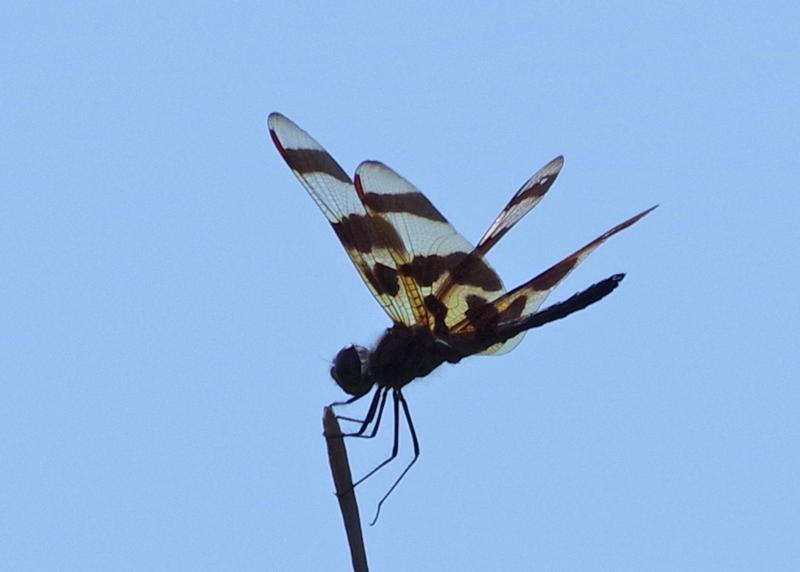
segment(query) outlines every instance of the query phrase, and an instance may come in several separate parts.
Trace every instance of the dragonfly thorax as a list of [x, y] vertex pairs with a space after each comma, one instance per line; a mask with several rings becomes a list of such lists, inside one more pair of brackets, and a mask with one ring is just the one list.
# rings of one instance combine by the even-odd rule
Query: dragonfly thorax
[[426, 376], [444, 362], [456, 363], [465, 356], [435, 336], [427, 327], [419, 326], [409, 327], [398, 323], [386, 331], [371, 354], [367, 377], [379, 386], [391, 386], [399, 389], [414, 379]]

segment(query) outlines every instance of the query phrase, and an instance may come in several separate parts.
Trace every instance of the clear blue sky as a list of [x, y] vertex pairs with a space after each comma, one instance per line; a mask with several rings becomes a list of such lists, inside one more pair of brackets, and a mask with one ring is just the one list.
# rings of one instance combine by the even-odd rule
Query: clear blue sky
[[[323, 218], [273, 149], [264, 126], [269, 111], [282, 111], [318, 138], [349, 171], [364, 159], [381, 159], [419, 186], [466, 237], [475, 241], [521, 182], [553, 156], [565, 154], [566, 168], [546, 199], [497, 246], [490, 261], [512, 287], [626, 217], [659, 202], [661, 209], [601, 247], [553, 296], [554, 301], [615, 272], [629, 273], [619, 291], [591, 309], [532, 333], [512, 354], [447, 366], [406, 389], [423, 447], [421, 459], [386, 506], [379, 525], [364, 532], [374, 570], [800, 570], [800, 372], [798, 366], [798, 181], [800, 177], [800, 13], [793, 3], [411, 3], [369, 8], [366, 3], [70, 3], [62, 8], [11, 2], [0, 13], [2, 88], [0, 92], [0, 459], [0, 555], [8, 570], [347, 570], [349, 561], [321, 435], [321, 406], [342, 396], [328, 376], [329, 359], [347, 342], [370, 343], [388, 325]], [[362, 474], [389, 450], [387, 441], [349, 444], [355, 474]], [[357, 491], [366, 518], [397, 471], [395, 466]]]

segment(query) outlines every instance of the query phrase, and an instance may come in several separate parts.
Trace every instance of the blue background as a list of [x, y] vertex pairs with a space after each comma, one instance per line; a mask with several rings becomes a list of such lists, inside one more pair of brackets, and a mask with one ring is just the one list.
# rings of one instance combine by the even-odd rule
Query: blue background
[[[557, 300], [617, 271], [629, 273], [620, 289], [600, 305], [530, 334], [517, 350], [501, 358], [473, 358], [407, 387], [423, 456], [387, 504], [378, 526], [364, 532], [374, 570], [796, 570], [800, 568], [800, 386], [798, 372], [798, 168], [800, 83], [798, 13], [794, 3], [385, 3], [67, 3], [9, 3], [1, 9], [0, 156], [0, 555], [8, 570], [347, 570], [350, 563], [321, 435], [321, 406], [342, 396], [328, 376], [329, 359], [347, 342], [370, 343], [388, 325], [321, 215], [273, 149], [264, 126], [269, 111], [282, 111], [318, 138], [350, 172], [363, 159], [381, 159], [419, 186], [466, 237], [475, 241], [522, 181], [561, 152], [567, 165], [545, 201], [498, 245], [489, 258], [510, 287], [522, 282], [621, 220], [658, 202], [662, 208], [603, 246], [550, 299]], [[356, 476], [372, 466], [389, 451], [388, 430], [380, 442], [348, 444]], [[401, 461], [357, 490], [365, 520], [402, 465]]]

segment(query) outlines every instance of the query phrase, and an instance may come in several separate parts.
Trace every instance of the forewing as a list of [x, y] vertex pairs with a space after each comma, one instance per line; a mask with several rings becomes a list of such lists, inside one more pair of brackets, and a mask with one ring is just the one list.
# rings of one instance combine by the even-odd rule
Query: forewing
[[392, 252], [403, 249], [403, 242], [394, 227], [381, 217], [373, 217], [364, 208], [351, 179], [342, 168], [316, 140], [289, 119], [279, 113], [272, 113], [268, 120], [270, 135], [279, 152], [327, 218], [366, 285], [393, 321], [413, 325], [416, 321], [412, 301], [397, 279], [397, 267]]
[[494, 220], [476, 246], [476, 250], [484, 254], [495, 244], [520, 220], [532, 209], [537, 205], [555, 181], [563, 166], [564, 162], [563, 156], [558, 156], [543, 167], [525, 182]]
[[[402, 242], [402, 248], [388, 248], [396, 266], [399, 278], [410, 295], [417, 323], [431, 328], [436, 334], [445, 335], [449, 325], [456, 322], [451, 316], [463, 316], [467, 309], [466, 302], [468, 296], [480, 296], [491, 300], [502, 292], [502, 284], [496, 273], [485, 261], [480, 253], [475, 253], [472, 245], [451, 226], [445, 218], [422, 193], [409, 182], [384, 164], [372, 160], [361, 164], [356, 171], [355, 185], [367, 213], [376, 219], [381, 218], [396, 230]], [[452, 290], [446, 301], [440, 300], [435, 294], [452, 275], [460, 287]]]
[[[652, 207], [630, 218], [609, 230], [529, 281], [512, 290], [488, 304], [478, 299], [469, 299], [469, 309], [464, 320], [450, 329], [454, 338], [471, 339], [490, 339], [506, 325], [535, 313], [553, 289], [592, 252], [606, 240], [615, 234], [627, 228], [651, 212], [656, 207]], [[493, 345], [481, 353], [504, 353], [516, 347], [521, 338], [517, 336], [503, 343]]]
[[[493, 221], [470, 255], [464, 258], [458, 267], [451, 273], [449, 277], [441, 282], [436, 295], [443, 305], [452, 309], [447, 315], [446, 324], [449, 328], [463, 320], [469, 308], [468, 299], [474, 307], [481, 298], [485, 304], [503, 295], [505, 291], [502, 287], [494, 291], [486, 292], [487, 296], [480, 296], [480, 293], [464, 288], [463, 282], [465, 277], [469, 277], [485, 263], [484, 256], [500, 239], [540, 201], [555, 181], [564, 163], [563, 156], [558, 156], [540, 169], [524, 183]], [[522, 332], [515, 341], [514, 345], [520, 342], [524, 334]]]

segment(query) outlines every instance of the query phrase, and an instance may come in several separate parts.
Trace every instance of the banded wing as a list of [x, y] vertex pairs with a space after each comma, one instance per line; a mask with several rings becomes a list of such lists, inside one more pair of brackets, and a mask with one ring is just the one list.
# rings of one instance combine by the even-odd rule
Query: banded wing
[[402, 252], [403, 243], [395, 228], [383, 218], [370, 215], [365, 209], [351, 179], [342, 168], [316, 140], [286, 117], [278, 113], [271, 113], [267, 121], [271, 137], [281, 155], [325, 215], [366, 285], [393, 321], [411, 326], [417, 323], [416, 301], [409, 297], [408, 292], [397, 282], [397, 252]]
[[[466, 239], [456, 231], [426, 197], [409, 182], [384, 164], [372, 160], [361, 164], [356, 171], [355, 187], [368, 214], [375, 220], [382, 219], [397, 232], [402, 243], [402, 248], [387, 248], [398, 270], [395, 279], [409, 295], [417, 324], [428, 327], [439, 335], [446, 335], [452, 315], [465, 315], [467, 296], [478, 296], [492, 300], [504, 292], [502, 284], [496, 273]], [[451, 282], [459, 286], [449, 289], [450, 294], [446, 300], [440, 299], [436, 292], [442, 291], [443, 285]]]
[[[474, 307], [481, 300], [486, 303], [502, 295], [504, 291], [493, 292], [492, 298], [482, 297], [477, 293], [463, 289], [460, 278], [464, 276], [469, 276], [472, 272], [471, 266], [480, 263], [487, 252], [520, 220], [534, 207], [538, 204], [555, 181], [564, 163], [563, 156], [558, 156], [540, 169], [524, 183], [489, 226], [470, 256], [466, 257], [448, 279], [442, 282], [435, 295], [449, 311], [445, 323], [449, 328], [463, 321], [470, 307]], [[524, 336], [524, 332], [481, 353], [492, 354], [504, 353], [516, 347]]]
[[555, 181], [564, 165], [564, 156], [558, 156], [540, 169], [524, 183], [491, 224], [476, 246], [476, 250], [485, 254], [520, 220], [539, 203]]
[[[536, 277], [487, 304], [482, 300], [469, 300], [470, 307], [464, 320], [451, 328], [451, 338], [454, 344], [466, 347], [472, 344], [504, 338], [504, 330], [516, 336], [525, 328], [536, 327], [536, 312], [549, 294], [560, 282], [592, 252], [607, 239], [632, 225], [656, 208], [655, 206], [630, 218], [614, 227], [579, 249]], [[563, 309], [582, 296], [590, 300], [579, 301], [577, 306], [570, 308], [568, 313], [582, 308], [612, 291], [624, 275], [615, 275], [574, 296], [566, 301], [543, 310], [541, 314], [549, 312], [554, 315], [545, 317], [547, 322], [559, 318]], [[516, 338], [512, 338], [507, 341], [493, 344], [483, 353], [493, 353], [495, 346], [499, 349]]]
[[[409, 182], [385, 165], [372, 161], [362, 163], [356, 171], [355, 185], [367, 212], [374, 218], [383, 217], [400, 235], [404, 248], [392, 253], [399, 273], [397, 279], [402, 282], [412, 301], [417, 323], [428, 327], [435, 333], [443, 337], [448, 336], [450, 327], [464, 320], [470, 308], [480, 299], [485, 305], [505, 294], [501, 280], [484, 258], [484, 254], [517, 222], [538, 203], [553, 183], [563, 165], [563, 157], [557, 157], [526, 181], [492, 223], [475, 248], [456, 231], [422, 193]], [[509, 350], [522, 339], [522, 334], [516, 339], [505, 342]]]
[[506, 294], [498, 276], [483, 257], [525, 214], [538, 203], [556, 179], [563, 164], [563, 157], [557, 157], [526, 181], [495, 219], [474, 249], [447, 221], [425, 196], [410, 183], [382, 163], [369, 161], [360, 164], [354, 182], [317, 141], [284, 116], [274, 113], [269, 116], [270, 134], [279, 152], [326, 216], [367, 286], [393, 321], [406, 324], [427, 326], [437, 335], [474, 347], [477, 340], [500, 340], [479, 349], [479, 353], [502, 353], [514, 348], [524, 335], [524, 330], [579, 309], [611, 291], [622, 278], [612, 277], [537, 315], [536, 311], [550, 292], [590, 253], [609, 237], [633, 224], [652, 210], [644, 211], [610, 230], [535, 278]]

